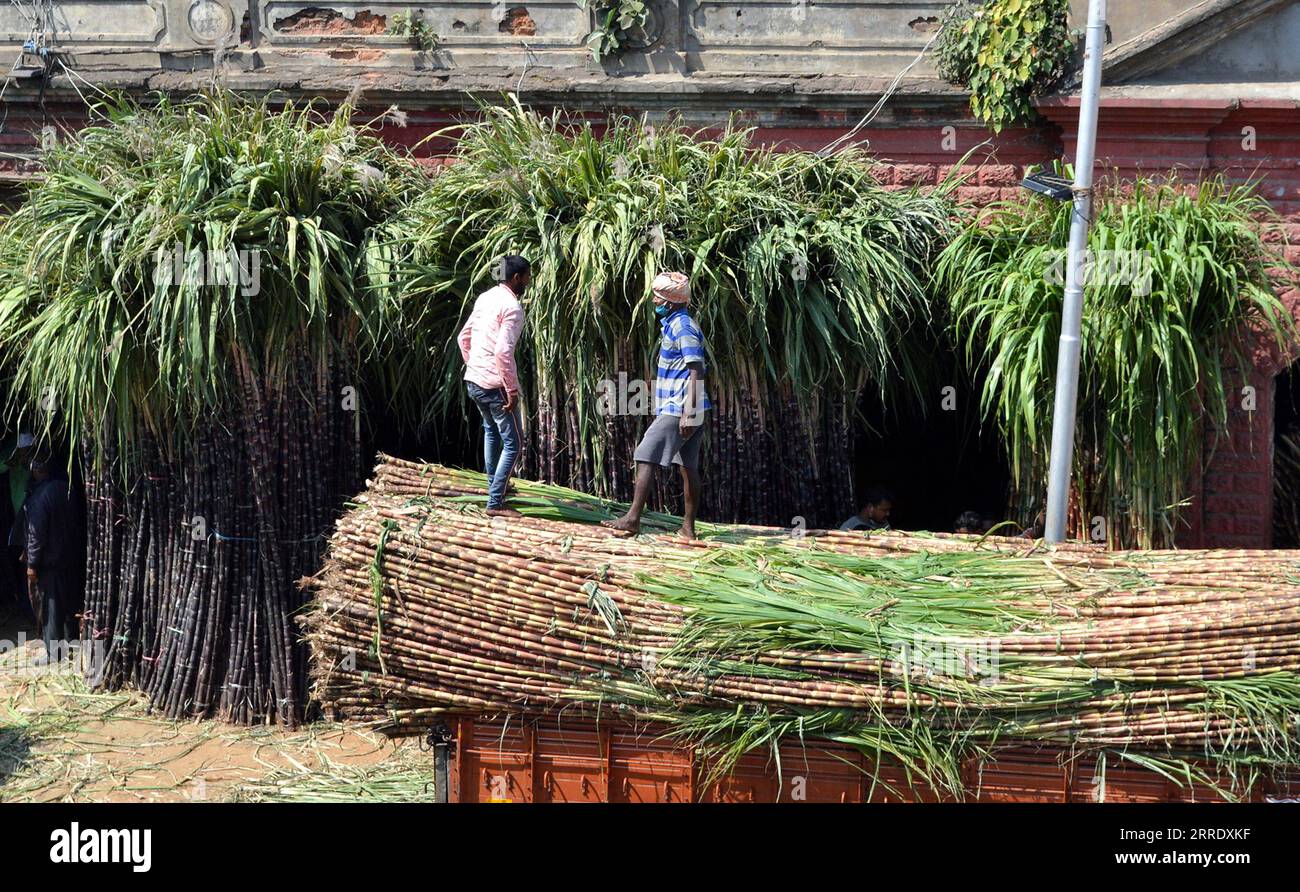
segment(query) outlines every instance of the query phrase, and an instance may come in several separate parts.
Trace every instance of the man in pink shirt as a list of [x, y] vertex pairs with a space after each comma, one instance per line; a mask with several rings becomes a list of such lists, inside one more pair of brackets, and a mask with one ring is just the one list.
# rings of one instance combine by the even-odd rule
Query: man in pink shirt
[[514, 350], [524, 323], [524, 313], [520, 300], [531, 280], [531, 266], [522, 256], [508, 255], [501, 262], [499, 284], [479, 296], [469, 317], [459, 335], [459, 344], [466, 367], [464, 378], [468, 395], [482, 413], [485, 439], [484, 449], [485, 471], [489, 479], [487, 510], [489, 516], [520, 517], [518, 512], [504, 506], [507, 488], [522, 446], [519, 412], [519, 387]]

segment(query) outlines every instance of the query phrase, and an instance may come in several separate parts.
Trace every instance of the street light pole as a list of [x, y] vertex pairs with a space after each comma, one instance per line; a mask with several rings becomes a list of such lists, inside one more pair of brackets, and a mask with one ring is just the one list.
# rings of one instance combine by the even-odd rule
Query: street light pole
[[1079, 125], [1074, 175], [1073, 213], [1070, 232], [1058, 358], [1049, 475], [1048, 501], [1045, 519], [1045, 539], [1052, 544], [1065, 540], [1077, 407], [1084, 270], [1092, 205], [1092, 192], [1097, 120], [1106, 24], [1106, 0], [1090, 0], [1086, 36]]

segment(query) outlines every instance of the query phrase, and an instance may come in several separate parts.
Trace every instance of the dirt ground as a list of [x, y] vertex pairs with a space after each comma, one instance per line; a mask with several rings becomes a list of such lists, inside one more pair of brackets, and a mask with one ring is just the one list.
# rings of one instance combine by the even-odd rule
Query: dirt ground
[[292, 731], [272, 726], [245, 727], [204, 720], [171, 721], [148, 714], [144, 698], [137, 692], [98, 693], [90, 690], [75, 668], [52, 669], [32, 665], [45, 651], [32, 626], [14, 611], [0, 608], [0, 803], [36, 801], [433, 801], [432, 757], [411, 740], [394, 742], [364, 729], [320, 722]]

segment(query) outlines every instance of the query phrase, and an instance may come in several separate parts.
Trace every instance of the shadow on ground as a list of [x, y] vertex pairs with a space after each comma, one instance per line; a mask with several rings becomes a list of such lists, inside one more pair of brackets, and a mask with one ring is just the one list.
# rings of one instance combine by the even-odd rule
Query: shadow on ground
[[[31, 752], [30, 737], [24, 727], [8, 723], [4, 715], [0, 713], [0, 789], [28, 762]], [[22, 634], [30, 641], [36, 634], [34, 620], [15, 604], [0, 604], [0, 649], [7, 651], [17, 645]]]
[[27, 735], [23, 729], [0, 724], [0, 789], [6, 784], [12, 776], [19, 772], [28, 761], [30, 754], [30, 747]]

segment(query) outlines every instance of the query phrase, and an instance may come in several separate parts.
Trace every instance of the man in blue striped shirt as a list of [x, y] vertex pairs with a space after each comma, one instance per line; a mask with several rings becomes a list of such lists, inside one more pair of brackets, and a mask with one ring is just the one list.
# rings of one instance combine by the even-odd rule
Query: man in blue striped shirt
[[705, 346], [701, 332], [688, 310], [690, 291], [688, 278], [681, 273], [667, 272], [659, 274], [652, 283], [655, 309], [662, 331], [655, 392], [655, 419], [647, 430], [634, 453], [637, 469], [633, 499], [628, 512], [618, 520], [606, 522], [607, 526], [626, 534], [638, 533], [640, 521], [657, 466], [667, 468], [674, 464], [680, 466], [684, 489], [684, 511], [681, 535], [688, 539], [695, 539], [694, 524], [701, 497], [699, 462], [704, 412], [711, 407], [703, 384], [707, 366]]

